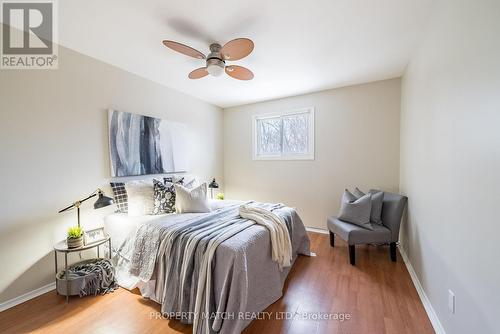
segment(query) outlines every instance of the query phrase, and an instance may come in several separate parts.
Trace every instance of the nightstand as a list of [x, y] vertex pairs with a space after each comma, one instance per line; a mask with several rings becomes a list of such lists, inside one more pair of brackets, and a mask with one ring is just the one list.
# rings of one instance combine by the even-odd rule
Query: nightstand
[[[67, 272], [68, 268], [68, 253], [78, 252], [94, 248], [97, 248], [97, 257], [100, 257], [100, 246], [108, 242], [109, 251], [108, 252], [108, 256], [111, 260], [111, 238], [106, 234], [106, 238], [101, 240], [81, 247], [73, 248], [67, 248], [67, 241], [65, 240], [58, 242], [54, 247], [55, 264], [56, 284], [56, 293], [58, 293], [57, 286], [58, 262], [58, 255], [57, 257], [58, 252], [64, 253], [65, 261], [65, 273]], [[69, 291], [70, 291], [68, 275], [65, 274], [66, 287], [66, 302], [69, 302]]]

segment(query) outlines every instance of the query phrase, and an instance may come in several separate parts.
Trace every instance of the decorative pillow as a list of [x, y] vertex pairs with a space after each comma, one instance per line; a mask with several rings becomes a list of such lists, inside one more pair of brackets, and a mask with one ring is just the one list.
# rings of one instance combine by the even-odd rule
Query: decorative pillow
[[183, 186], [189, 189], [191, 189], [197, 186], [197, 179], [193, 177], [192, 178], [188, 178], [187, 177], [183, 178]]
[[171, 176], [169, 177], [164, 177], [164, 184], [168, 186], [175, 184], [178, 184], [183, 185], [184, 181], [184, 177]]
[[365, 195], [365, 193], [361, 191], [357, 186], [352, 193], [356, 198], [359, 198]]
[[153, 185], [151, 181], [133, 181], [125, 183], [125, 188], [127, 193], [128, 199], [128, 216], [136, 216], [149, 215], [153, 214], [154, 206], [154, 192]]
[[370, 230], [374, 230], [370, 223], [371, 201], [371, 194], [367, 194], [359, 198], [358, 198], [346, 189], [342, 197], [340, 213], [338, 219], [357, 225]]
[[127, 213], [128, 211], [128, 198], [124, 183], [122, 182], [110, 182], [110, 185], [112, 189], [113, 193], [114, 201], [117, 205], [117, 211], [123, 213]]
[[193, 189], [189, 189], [181, 185], [174, 184], [176, 195], [176, 200], [175, 205], [177, 213], [196, 213], [211, 212], [209, 203], [207, 199], [207, 185], [208, 184], [204, 183], [199, 186]]
[[160, 214], [175, 213], [175, 202], [176, 196], [175, 189], [173, 185], [168, 187], [161, 182], [153, 178], [154, 198], [154, 205], [153, 214], [157, 215]]
[[369, 192], [372, 196], [372, 205], [371, 220], [375, 223], [381, 225], [383, 224], [382, 219], [382, 212], [384, 196], [384, 192], [383, 191], [371, 189]]
[[182, 185], [187, 188], [191, 189], [195, 187], [197, 184], [197, 180], [195, 176], [189, 175], [180, 176], [178, 175], [173, 175], [168, 177], [164, 177], [164, 181], [165, 185], [170, 186], [174, 184], [178, 184]]
[[[370, 216], [371, 223], [382, 224], [381, 216], [384, 196], [384, 192], [383, 192], [379, 190], [373, 190], [373, 189], [368, 192], [373, 195], [371, 196], [372, 202], [372, 206]], [[366, 194], [364, 193], [356, 187], [354, 191], [354, 194], [358, 199]]]

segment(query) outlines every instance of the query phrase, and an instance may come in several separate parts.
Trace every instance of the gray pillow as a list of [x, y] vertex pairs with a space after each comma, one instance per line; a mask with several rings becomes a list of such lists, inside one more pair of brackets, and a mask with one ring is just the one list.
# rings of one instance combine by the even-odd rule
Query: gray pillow
[[[371, 189], [369, 192], [372, 196], [371, 198], [372, 202], [372, 206], [371, 210], [370, 217], [371, 222], [377, 224], [381, 225], [382, 223], [381, 216], [384, 196], [384, 192], [383, 191]], [[360, 190], [356, 187], [354, 191], [354, 197], [355, 195], [357, 199], [365, 195], [365, 193]]]
[[358, 198], [346, 189], [342, 197], [340, 213], [338, 218], [343, 221], [351, 223], [370, 230], [374, 230], [370, 223], [371, 201], [371, 194], [367, 194], [359, 198]]
[[384, 196], [384, 192], [383, 191], [371, 189], [369, 192], [372, 196], [372, 205], [371, 218], [372, 222], [377, 224], [382, 225], [382, 221], [381, 217], [383, 205]]
[[357, 186], [352, 193], [356, 198], [359, 198], [366, 195], [365, 193], [361, 191]]

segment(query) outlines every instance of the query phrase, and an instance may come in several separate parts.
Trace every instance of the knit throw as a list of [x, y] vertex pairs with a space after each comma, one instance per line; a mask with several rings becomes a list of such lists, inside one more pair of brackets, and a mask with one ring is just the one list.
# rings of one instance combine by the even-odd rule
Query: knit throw
[[[71, 267], [68, 271], [69, 281], [83, 277], [82, 283], [79, 290], [79, 296], [81, 297], [91, 295], [105, 294], [113, 291], [118, 288], [118, 285], [115, 278], [115, 271], [113, 266], [108, 259], [97, 259], [97, 260], [76, 265]], [[62, 279], [65, 279], [66, 272], [63, 272]]]

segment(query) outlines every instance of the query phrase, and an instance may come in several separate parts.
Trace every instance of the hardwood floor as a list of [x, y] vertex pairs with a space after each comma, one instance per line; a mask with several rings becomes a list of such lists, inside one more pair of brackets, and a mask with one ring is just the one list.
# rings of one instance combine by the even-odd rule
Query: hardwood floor
[[[330, 248], [328, 235], [309, 233], [311, 240], [311, 250], [317, 253], [317, 257], [299, 257], [291, 271], [284, 289], [284, 296], [264, 311], [271, 312], [270, 319], [254, 320], [243, 333], [338, 333], [347, 334], [368, 333], [372, 334], [381, 333], [435, 333], [399, 254], [397, 264], [390, 261], [388, 247], [362, 246], [356, 248], [356, 266], [350, 266], [348, 259], [348, 249], [345, 243], [337, 238], [335, 248]], [[95, 333], [99, 334], [124, 333], [191, 333], [191, 327], [174, 320], [159, 319], [154, 316], [159, 309], [158, 304], [142, 298], [139, 294], [121, 289], [111, 294], [96, 297], [72, 298], [67, 305], [64, 298], [51, 292], [0, 313], [0, 333]], [[334, 315], [348, 314], [351, 319], [340, 321]], [[279, 312], [291, 312], [295, 318], [283, 320], [284, 314]], [[329, 316], [331, 320], [316, 320], [317, 315]], [[314, 319], [301, 319], [301, 315], [308, 315]]]

